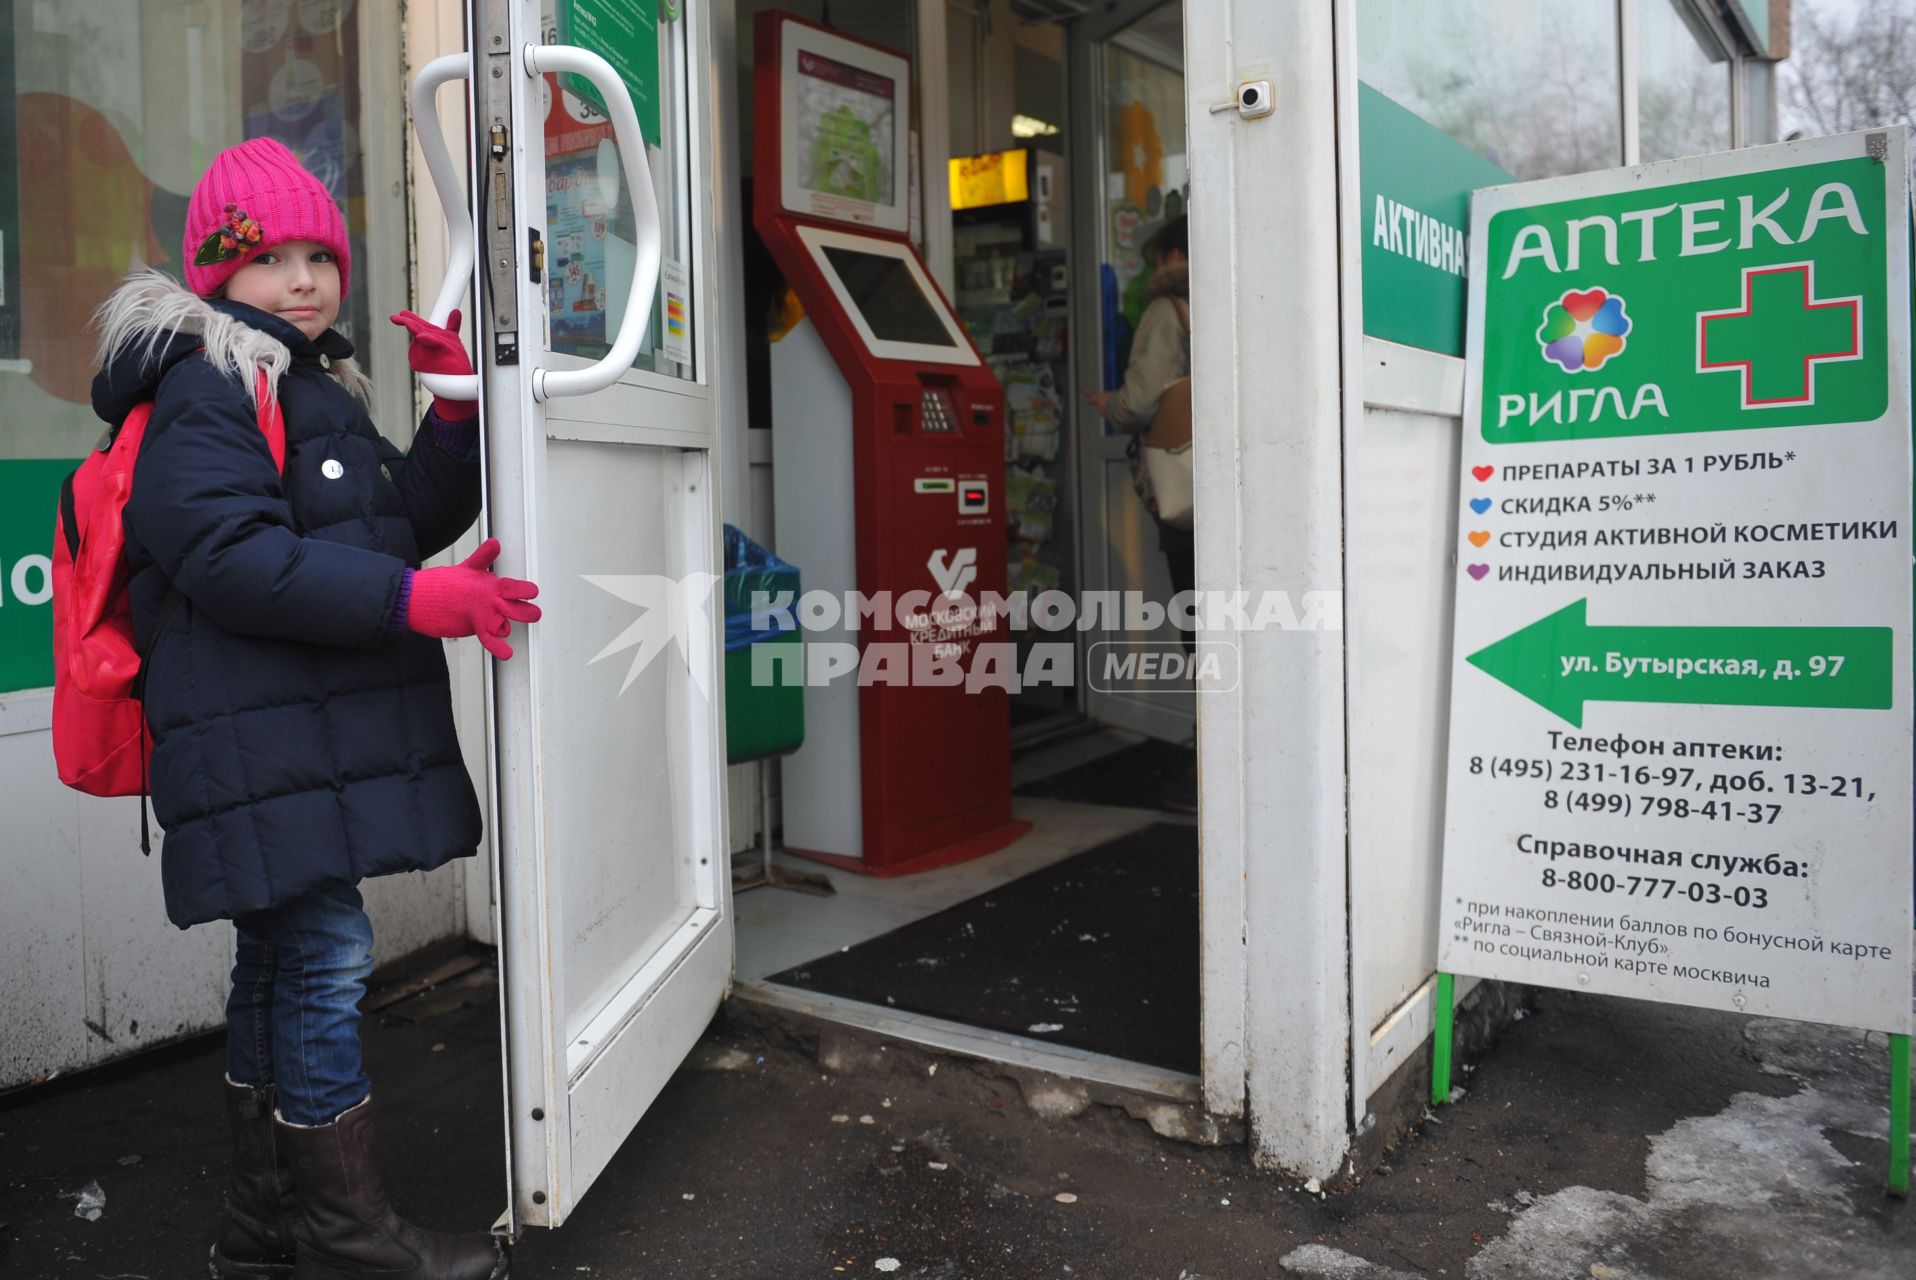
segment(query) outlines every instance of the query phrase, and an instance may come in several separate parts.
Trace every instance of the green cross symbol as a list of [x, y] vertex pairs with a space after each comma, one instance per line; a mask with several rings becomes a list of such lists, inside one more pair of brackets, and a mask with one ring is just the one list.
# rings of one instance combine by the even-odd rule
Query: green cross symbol
[[1698, 372], [1741, 371], [1742, 408], [1756, 408], [1814, 404], [1816, 368], [1823, 363], [1861, 359], [1862, 297], [1818, 299], [1814, 291], [1814, 263], [1746, 268], [1742, 274], [1743, 301], [1739, 307], [1698, 313]]

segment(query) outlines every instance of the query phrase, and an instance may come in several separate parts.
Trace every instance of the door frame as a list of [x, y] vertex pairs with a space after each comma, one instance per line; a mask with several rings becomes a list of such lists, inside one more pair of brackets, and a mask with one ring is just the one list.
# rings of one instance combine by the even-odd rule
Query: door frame
[[[1361, 307], [1356, 270], [1358, 212], [1339, 180], [1355, 184], [1354, 0], [1274, 5], [1265, 0], [1186, 0], [1186, 95], [1191, 169], [1202, 196], [1191, 204], [1192, 286], [1193, 329], [1232, 338], [1193, 344], [1193, 418], [1216, 427], [1193, 441], [1198, 581], [1218, 590], [1287, 591], [1302, 618], [1315, 591], [1322, 625], [1240, 632], [1241, 679], [1234, 688], [1199, 694], [1202, 1032], [1206, 1106], [1223, 1114], [1247, 1114], [1253, 1161], [1315, 1178], [1336, 1176], [1350, 1147], [1351, 1010], [1346, 776], [1344, 590], [1344, 426], [1358, 409]], [[1270, 79], [1278, 99], [1274, 114], [1246, 122], [1234, 108], [1240, 81]]]

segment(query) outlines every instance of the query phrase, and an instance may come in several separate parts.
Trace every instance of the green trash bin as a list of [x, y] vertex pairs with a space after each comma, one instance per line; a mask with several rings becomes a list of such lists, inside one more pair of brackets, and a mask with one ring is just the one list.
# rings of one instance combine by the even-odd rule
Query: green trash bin
[[[725, 655], [727, 759], [732, 765], [792, 753], [803, 743], [802, 635], [792, 617], [801, 588], [798, 570], [728, 524], [724, 528], [725, 548], [724, 596], [726, 619]], [[784, 593], [795, 603], [784, 618], [753, 617], [753, 599], [772, 600]]]

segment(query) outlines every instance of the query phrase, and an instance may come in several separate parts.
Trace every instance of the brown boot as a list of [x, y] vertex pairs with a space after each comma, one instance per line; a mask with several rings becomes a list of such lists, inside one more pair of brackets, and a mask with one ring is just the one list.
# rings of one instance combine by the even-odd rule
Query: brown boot
[[328, 1124], [309, 1128], [278, 1121], [276, 1137], [291, 1159], [295, 1192], [301, 1212], [294, 1280], [343, 1280], [364, 1276], [403, 1277], [407, 1280], [507, 1280], [508, 1262], [501, 1243], [488, 1233], [445, 1234], [419, 1229], [398, 1216], [389, 1205], [373, 1155], [372, 1101], [369, 1097]]
[[286, 1163], [276, 1150], [273, 1115], [275, 1092], [272, 1085], [257, 1088], [228, 1081], [225, 1085], [225, 1099], [232, 1137], [232, 1172], [218, 1239], [211, 1251], [209, 1271], [214, 1280], [285, 1280], [293, 1274], [295, 1255], [293, 1225], [298, 1216]]

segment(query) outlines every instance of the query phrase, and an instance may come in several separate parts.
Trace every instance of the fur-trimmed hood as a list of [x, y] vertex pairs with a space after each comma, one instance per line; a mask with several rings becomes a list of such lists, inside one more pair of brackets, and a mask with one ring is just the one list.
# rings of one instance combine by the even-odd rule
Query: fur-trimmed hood
[[350, 343], [333, 329], [311, 340], [294, 326], [276, 316], [244, 304], [200, 297], [163, 272], [148, 268], [129, 274], [93, 315], [93, 328], [100, 334], [96, 357], [100, 369], [92, 388], [93, 409], [109, 425], [118, 425], [135, 405], [154, 398], [161, 380], [174, 365], [201, 350], [212, 364], [243, 387], [249, 402], [256, 396], [257, 371], [263, 371], [274, 396], [282, 376], [297, 358], [324, 364], [331, 375], [363, 404], [370, 401], [371, 385], [356, 363]]

